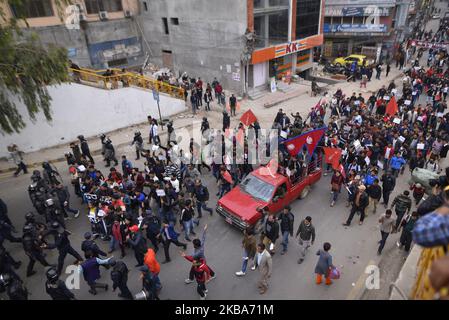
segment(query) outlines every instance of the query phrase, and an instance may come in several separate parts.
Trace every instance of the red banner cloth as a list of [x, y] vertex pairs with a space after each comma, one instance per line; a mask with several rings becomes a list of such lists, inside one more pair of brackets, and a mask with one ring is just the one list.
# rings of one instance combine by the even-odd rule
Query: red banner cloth
[[244, 125], [249, 126], [254, 123], [257, 119], [253, 112], [252, 113], [251, 109], [247, 111], [241, 116], [240, 120]]
[[391, 116], [395, 115], [398, 111], [398, 106], [395, 97], [393, 96], [388, 103], [386, 109], [386, 114], [390, 115]]
[[325, 159], [326, 163], [331, 164], [333, 169], [336, 170], [338, 170], [340, 166], [340, 161], [342, 153], [342, 150], [338, 148], [323, 147], [323, 149], [325, 153]]

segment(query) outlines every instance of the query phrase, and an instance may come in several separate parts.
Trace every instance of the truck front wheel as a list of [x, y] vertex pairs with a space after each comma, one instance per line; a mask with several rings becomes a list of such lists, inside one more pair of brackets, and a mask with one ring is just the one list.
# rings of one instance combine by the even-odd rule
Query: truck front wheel
[[301, 199], [302, 199], [306, 198], [310, 191], [310, 186], [306, 186], [301, 193], [299, 197]]

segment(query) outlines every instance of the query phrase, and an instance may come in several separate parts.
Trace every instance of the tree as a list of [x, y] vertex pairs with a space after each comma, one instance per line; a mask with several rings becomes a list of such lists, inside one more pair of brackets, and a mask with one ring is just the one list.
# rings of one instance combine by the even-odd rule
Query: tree
[[[15, 17], [8, 18], [5, 13], [0, 7], [0, 131], [4, 134], [19, 133], [25, 126], [23, 116], [16, 107], [15, 97], [22, 101], [26, 107], [29, 118], [34, 122], [38, 113], [42, 111], [47, 121], [52, 121], [51, 108], [51, 99], [46, 86], [52, 84], [59, 84], [68, 80], [68, 59], [66, 49], [52, 45], [45, 45], [40, 42], [38, 35], [34, 32], [24, 33], [19, 26], [19, 21], [24, 21], [27, 28], [25, 8], [29, 0], [0, 0], [0, 6], [9, 5], [15, 6]], [[68, 4], [67, 0], [57, 0], [58, 15], [62, 18], [62, 4]]]

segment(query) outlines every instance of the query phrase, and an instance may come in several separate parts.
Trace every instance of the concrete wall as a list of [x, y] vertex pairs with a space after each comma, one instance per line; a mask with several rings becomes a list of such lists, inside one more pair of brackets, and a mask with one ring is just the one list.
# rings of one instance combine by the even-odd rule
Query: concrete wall
[[[148, 11], [141, 10], [140, 22], [150, 46], [153, 55], [150, 61], [158, 65], [162, 65], [162, 50], [172, 50], [174, 69], [176, 73], [185, 71], [191, 76], [199, 76], [207, 82], [211, 82], [215, 76], [223, 84], [224, 88], [239, 92], [243, 92], [243, 77], [244, 71], [240, 64], [240, 57], [243, 47], [242, 37], [247, 27], [247, 5], [246, 0], [228, 0], [224, 1], [216, 0], [178, 0], [174, 1], [156, 0], [141, 0], [141, 3], [145, 1], [148, 7]], [[165, 16], [168, 20], [169, 34], [165, 35], [162, 19]], [[232, 73], [240, 71], [241, 82], [232, 80]], [[179, 25], [172, 25], [170, 18], [179, 18]], [[227, 65], [231, 66], [231, 73], [227, 73]]]
[[[38, 114], [35, 123], [30, 121], [25, 106], [17, 100], [16, 104], [26, 123], [26, 127], [18, 134], [6, 135], [1, 137], [0, 146], [0, 158], [7, 155], [7, 146], [12, 143], [16, 144], [25, 152], [35, 151], [44, 148], [62, 144], [67, 144], [81, 134], [88, 137], [115, 130], [146, 121], [148, 115], [159, 118], [158, 110], [151, 91], [147, 91], [136, 88], [123, 88], [116, 90], [105, 90], [77, 84], [64, 84], [49, 87], [49, 91], [52, 97], [52, 122], [47, 122], [43, 114]], [[162, 117], [167, 117], [185, 110], [185, 102], [160, 93], [160, 104]]]
[[66, 48], [70, 51], [75, 52], [75, 56], [68, 57], [81, 66], [88, 67], [104, 68], [106, 66], [98, 64], [92, 65], [89, 53], [89, 45], [137, 37], [139, 40], [139, 47], [142, 49], [138, 56], [132, 58], [128, 58], [128, 65], [135, 65], [142, 63], [145, 55], [141, 45], [141, 34], [133, 18], [131, 19], [122, 19], [103, 21], [89, 22], [85, 29], [68, 29], [65, 25], [61, 25], [42, 27], [37, 27], [23, 31], [26, 33], [36, 32], [44, 44], [54, 44]]

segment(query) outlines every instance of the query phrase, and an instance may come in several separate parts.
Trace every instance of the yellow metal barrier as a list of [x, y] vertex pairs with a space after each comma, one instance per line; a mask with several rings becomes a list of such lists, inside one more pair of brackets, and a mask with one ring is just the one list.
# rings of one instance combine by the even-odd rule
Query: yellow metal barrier
[[145, 89], [152, 90], [154, 89], [160, 92], [168, 94], [173, 97], [181, 99], [184, 99], [184, 89], [180, 87], [176, 87], [161, 81], [148, 78], [139, 74], [128, 72], [122, 73], [120, 69], [108, 69], [115, 72], [116, 74], [109, 76], [105, 76], [99, 73], [105, 72], [107, 70], [93, 70], [85, 68], [81, 68], [80, 70], [69, 68], [69, 70], [73, 75], [74, 81], [78, 82], [83, 81], [84, 84], [90, 84], [105, 89], [119, 89], [118, 81], [122, 81], [124, 87], [133, 86], [139, 87]]
[[[445, 249], [442, 245], [441, 247], [427, 248], [423, 249], [417, 267], [417, 277], [410, 298], [414, 300], [430, 300], [435, 299], [436, 293], [432, 286], [430, 282], [429, 275], [430, 270], [433, 262], [438, 259], [445, 257]], [[449, 296], [448, 288], [445, 288], [439, 291], [438, 293], [440, 297], [445, 297]], [[446, 249], [449, 250], [449, 245]]]

